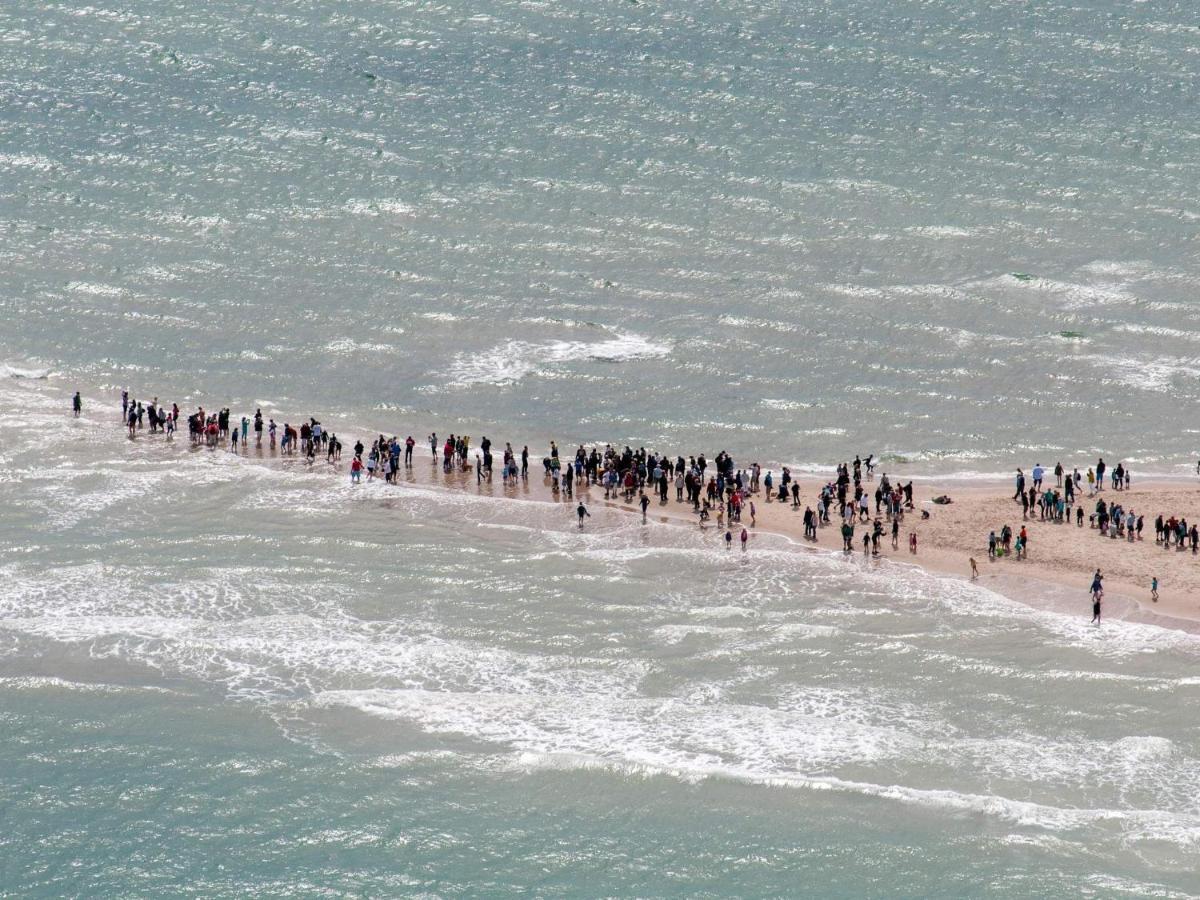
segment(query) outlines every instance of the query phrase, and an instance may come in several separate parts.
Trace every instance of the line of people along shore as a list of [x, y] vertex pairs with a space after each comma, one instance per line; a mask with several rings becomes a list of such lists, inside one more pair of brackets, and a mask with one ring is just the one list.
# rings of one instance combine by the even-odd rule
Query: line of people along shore
[[[256, 446], [262, 447], [264, 432], [267, 436], [269, 447], [287, 455], [301, 454], [311, 460], [321, 453], [331, 462], [340, 460], [342, 445], [337, 436], [326, 431], [314, 417], [296, 426], [285, 422], [281, 427], [271, 418], [265, 417], [259, 408], [252, 418], [243, 415], [239, 421], [234, 421], [227, 407], [214, 412], [199, 406], [195, 412], [187, 416], [186, 423], [191, 444], [216, 449], [226, 445], [231, 453], [243, 452], [250, 446], [250, 430], [254, 430]], [[132, 438], [145, 426], [150, 434], [162, 434], [168, 439], [174, 438], [181, 415], [178, 405], [174, 403], [168, 408], [155, 397], [147, 404], [132, 398], [127, 390], [122, 392], [122, 418]], [[78, 417], [83, 407], [77, 392], [73, 401], [73, 413]]]
[[[864, 554], [879, 555], [889, 524], [892, 549], [898, 549], [904, 512], [914, 510], [913, 483], [893, 484], [884, 472], [873, 491], [864, 484], [875, 479], [874, 454], [838, 465], [836, 478], [823, 484], [811, 502], [802, 503], [799, 483], [789, 467], [783, 466], [778, 476], [756, 463], [740, 468], [724, 450], [711, 460], [703, 453], [688, 456], [663, 454], [641, 448], [583, 447], [564, 454], [553, 440], [542, 460], [543, 474], [554, 496], [573, 500], [577, 485], [604, 487], [604, 498], [636, 502], [646, 520], [652, 496], [665, 506], [673, 487], [676, 502], [690, 504], [701, 528], [714, 522], [731, 547], [734, 526], [757, 525], [756, 495], [762, 493], [767, 503], [788, 503], [802, 513], [805, 539], [817, 541], [818, 529], [839, 520], [844, 552], [854, 552], [858, 527], [865, 526], [860, 543]], [[342, 442], [316, 419], [280, 425], [257, 409], [253, 416], [234, 417], [227, 407], [212, 411], [200, 406], [185, 418], [191, 445], [244, 453], [253, 445], [301, 457], [312, 463], [320, 455], [331, 463], [341, 460]], [[402, 467], [412, 466], [415, 438], [379, 435], [368, 447], [356, 441], [349, 469], [352, 484], [379, 478], [394, 484]], [[491, 481], [495, 470], [494, 445], [486, 436], [481, 439], [472, 465], [470, 436], [452, 434], [441, 440], [435, 432], [426, 439], [434, 461], [440, 457], [444, 472], [474, 470], [477, 482]], [[131, 437], [148, 424], [148, 432], [173, 439], [182, 415], [177, 403], [165, 407], [155, 396], [148, 404], [134, 399], [127, 390], [121, 393], [122, 417]], [[501, 452], [500, 477], [506, 485], [529, 478], [530, 454], [527, 444], [518, 451], [508, 442]], [[576, 510], [580, 528], [589, 514], [581, 501]], [[915, 531], [907, 537], [909, 552], [918, 550]], [[77, 393], [72, 406], [78, 416], [82, 404]], [[744, 550], [749, 533], [742, 526], [741, 543]]]
[[[912, 482], [893, 484], [885, 472], [874, 486], [876, 464], [873, 455], [837, 465], [835, 479], [822, 485], [811, 503], [802, 502], [800, 485], [789, 467], [764, 472], [758, 462], [741, 469], [724, 450], [710, 461], [704, 453], [674, 456], [641, 449], [582, 446], [564, 454], [553, 440], [542, 460], [543, 474], [554, 496], [573, 501], [577, 485], [604, 487], [604, 499], [638, 503], [645, 522], [653, 497], [665, 506], [673, 487], [676, 502], [690, 504], [702, 528], [714, 522], [732, 547], [734, 526], [757, 525], [755, 498], [760, 492], [767, 503], [785, 503], [802, 513], [805, 539], [816, 541], [819, 529], [839, 520], [844, 552], [879, 555], [885, 539], [897, 551], [905, 513], [915, 510]], [[1133, 485], [1129, 466], [1120, 462], [1110, 470], [1102, 457], [1093, 467], [1068, 473], [1060, 462], [1053, 467], [1054, 486], [1048, 485], [1046, 468], [1037, 463], [1028, 476], [1017, 468], [1013, 500], [1022, 504], [1022, 520], [1083, 526], [1084, 515], [1100, 536], [1132, 542], [1141, 541], [1145, 518], [1119, 500], [1101, 497], [1107, 482], [1117, 494]], [[316, 419], [280, 424], [260, 410], [235, 420], [228, 408], [212, 411], [200, 406], [185, 418], [192, 445], [248, 452], [252, 432], [254, 444], [314, 462], [320, 456], [332, 464], [341, 460], [342, 442]], [[401, 469], [412, 466], [416, 439], [380, 435], [367, 446], [356, 440], [349, 469], [352, 484], [379, 479], [395, 484]], [[471, 436], [451, 434], [442, 440], [434, 432], [426, 438], [433, 460], [441, 459], [443, 472], [474, 470], [476, 482], [491, 481], [495, 470], [494, 445], [485, 435], [472, 456]], [[172, 440], [182, 413], [177, 405], [137, 401], [122, 391], [122, 419], [133, 437], [143, 426]], [[1200, 527], [1181, 516], [1159, 514], [1154, 521], [1156, 542], [1166, 549], [1200, 551]], [[988, 558], [1028, 556], [1029, 533], [1024, 523], [1017, 532], [1008, 524], [988, 534]], [[505, 486], [529, 478], [530, 451], [505, 442], [499, 468]], [[590, 514], [582, 500], [576, 508], [579, 527]], [[77, 391], [72, 400], [73, 415], [79, 416], [83, 403]], [[917, 534], [908, 532], [908, 551], [917, 553]], [[1081, 496], [1086, 489], [1086, 498], [1096, 500], [1089, 514]], [[745, 549], [748, 532], [742, 526], [741, 543]]]

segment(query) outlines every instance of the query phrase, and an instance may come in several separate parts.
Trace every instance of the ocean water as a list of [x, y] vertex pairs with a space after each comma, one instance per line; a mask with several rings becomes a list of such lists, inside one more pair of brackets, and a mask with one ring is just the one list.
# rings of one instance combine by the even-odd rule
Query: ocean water
[[[599, 508], [582, 534], [561, 507], [411, 487], [362, 486], [290, 464], [123, 437], [114, 404], [125, 386], [139, 397], [336, 421], [345, 434], [461, 432], [531, 445], [608, 440], [814, 466], [873, 451], [902, 474], [957, 474], [1101, 454], [1148, 473], [1188, 469], [1198, 455], [1200, 150], [1196, 11], [1185, 3], [606, 3], [188, 2], [34, 3], [0, 6], [0, 893], [17, 895], [230, 896], [1200, 896], [1200, 639], [1148, 625], [1062, 616], [901, 566], [869, 567], [762, 537], [748, 555], [727, 555], [693, 531], [641, 524]], [[65, 415], [76, 388], [88, 404], [82, 420]]]

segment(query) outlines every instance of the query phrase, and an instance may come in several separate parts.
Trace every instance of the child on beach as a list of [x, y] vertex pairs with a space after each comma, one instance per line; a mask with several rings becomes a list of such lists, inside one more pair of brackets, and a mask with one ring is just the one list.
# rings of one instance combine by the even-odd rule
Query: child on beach
[[1158, 602], [1159, 597], [1158, 590], [1158, 580], [1156, 576], [1151, 579], [1151, 597], [1153, 602]]
[[971, 579], [972, 581], [977, 579], [979, 574], [976, 561], [972, 556], [969, 561], [971, 572]]

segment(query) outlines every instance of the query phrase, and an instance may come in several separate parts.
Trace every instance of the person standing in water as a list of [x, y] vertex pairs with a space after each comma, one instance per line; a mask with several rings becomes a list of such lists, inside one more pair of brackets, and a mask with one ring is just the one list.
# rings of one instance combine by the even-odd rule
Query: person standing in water
[[732, 536], [731, 530], [726, 530], [725, 537], [726, 546], [727, 550], [731, 549], [733, 537]]
[[972, 556], [969, 560], [971, 575], [971, 580], [973, 581], [977, 579], [979, 575], [976, 561]]
[[577, 507], [576, 511], [578, 520], [578, 526], [581, 530], [584, 526], [584, 521], [585, 517], [590, 517], [590, 514], [583, 502], [581, 501]]
[[80, 417], [82, 410], [82, 401], [80, 392], [76, 391], [72, 400], [73, 416], [76, 418]]
[[1101, 614], [1103, 593], [1102, 589], [1096, 589], [1093, 593], [1093, 614], [1092, 623], [1098, 626], [1101, 622]]
[[744, 526], [741, 531], [740, 539], [741, 541], [741, 547], [743, 552], [746, 552], [748, 543], [749, 534], [746, 528]]
[[648, 496], [642, 491], [640, 498], [640, 504], [643, 524], [647, 523], [647, 512], [650, 501]]

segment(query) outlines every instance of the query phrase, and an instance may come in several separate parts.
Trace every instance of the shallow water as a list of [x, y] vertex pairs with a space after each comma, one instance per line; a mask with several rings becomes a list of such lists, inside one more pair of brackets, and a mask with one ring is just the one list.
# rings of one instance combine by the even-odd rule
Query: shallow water
[[[119, 392], [287, 416], [308, 413], [421, 437], [432, 427], [530, 444], [605, 439], [813, 464], [873, 451], [907, 474], [997, 470], [1019, 459], [1126, 458], [1142, 473], [1190, 467], [1198, 363], [1196, 65], [1191, 7], [1176, 2], [1129, 5], [657, 4], [138, 3], [113, 7], [34, 3], [0, 9], [0, 235], [0, 684], [3, 884], [25, 893], [248, 894], [975, 896], [1200, 894], [1200, 750], [1196, 637], [1151, 626], [1043, 612], [956, 581], [806, 552], [764, 539], [746, 556], [721, 553], [696, 534], [598, 511], [583, 534], [555, 506], [349, 484], [293, 465], [124, 438], [111, 407]], [[63, 416], [76, 387], [89, 403], [82, 421]]]

